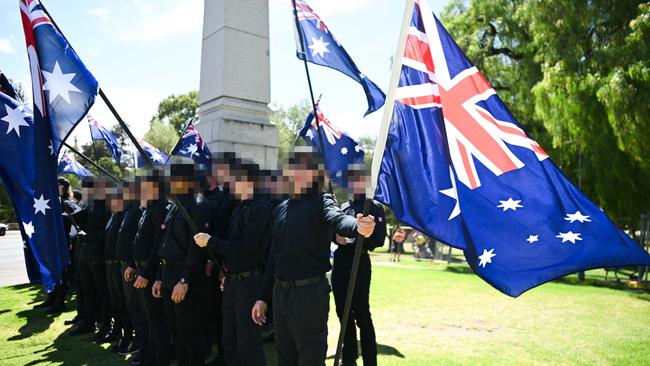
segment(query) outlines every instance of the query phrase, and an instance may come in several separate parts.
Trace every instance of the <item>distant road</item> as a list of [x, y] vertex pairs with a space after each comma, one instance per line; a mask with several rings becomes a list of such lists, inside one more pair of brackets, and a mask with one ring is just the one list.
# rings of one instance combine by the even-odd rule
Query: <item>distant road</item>
[[7, 231], [5, 236], [0, 237], [0, 286], [6, 286], [29, 283], [24, 262], [23, 245], [21, 236], [18, 230]]

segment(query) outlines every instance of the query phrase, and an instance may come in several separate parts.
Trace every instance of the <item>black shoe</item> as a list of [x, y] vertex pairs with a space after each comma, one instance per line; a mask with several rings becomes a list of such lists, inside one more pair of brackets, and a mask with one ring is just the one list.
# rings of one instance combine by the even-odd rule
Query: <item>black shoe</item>
[[64, 321], [64, 325], [74, 325], [78, 324], [82, 320], [79, 315], [76, 315], [73, 319], [69, 319]]
[[137, 343], [133, 338], [130, 342], [126, 342], [121, 346], [119, 351], [118, 354], [123, 355], [127, 355], [133, 353], [138, 350], [137, 349]]
[[123, 339], [122, 339], [120, 335], [118, 335], [118, 339], [111, 343], [111, 345], [108, 350], [113, 353], [118, 353], [121, 348]]
[[146, 359], [146, 353], [144, 350], [140, 349], [132, 354], [132, 356], [129, 360], [133, 365], [134, 363], [135, 362], [139, 362], [144, 363]]
[[65, 303], [61, 302], [56, 302], [50, 307], [45, 311], [45, 314], [52, 315], [57, 315], [61, 313], [66, 311]]
[[68, 334], [72, 336], [82, 335], [91, 333], [94, 331], [94, 327], [93, 327], [89, 324], [85, 323], [81, 323], [69, 331]]
[[38, 304], [33, 307], [35, 309], [49, 307], [53, 305], [55, 301], [55, 296], [52, 295], [48, 295], [47, 299], [44, 301]]

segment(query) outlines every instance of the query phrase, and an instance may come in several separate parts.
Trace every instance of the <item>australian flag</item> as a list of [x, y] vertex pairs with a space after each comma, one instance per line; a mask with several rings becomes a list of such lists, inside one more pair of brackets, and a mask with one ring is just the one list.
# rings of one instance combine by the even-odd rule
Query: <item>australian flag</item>
[[[138, 142], [144, 151], [147, 155], [150, 161], [155, 165], [165, 165], [169, 157], [155, 147], [149, 143], [143, 140], [138, 140]], [[146, 167], [150, 164], [136, 151], [137, 158], [136, 161], [136, 168]]]
[[211, 164], [211, 154], [207, 146], [198, 132], [195, 128], [193, 122], [189, 121], [183, 134], [176, 145], [172, 150], [170, 155], [182, 156], [185, 157], [192, 158], [196, 164], [205, 168], [209, 167]]
[[575, 187], [552, 162], [542, 148], [528, 136], [484, 77], [469, 61], [423, 1], [416, 1], [407, 34], [406, 45], [401, 64], [401, 73], [384, 153], [378, 175], [376, 199], [390, 206], [398, 218], [433, 237], [463, 250], [468, 261], [476, 273], [500, 291], [515, 297], [529, 289], [561, 276], [593, 268], [650, 264], [650, 256], [627, 235], [616, 227], [604, 212]]
[[57, 170], [59, 174], [72, 174], [76, 175], [80, 177], [89, 177], [94, 175], [82, 165], [72, 156], [66, 151], [64, 151], [60, 159]]
[[63, 225], [56, 173], [56, 162], [50, 142], [51, 136], [49, 123], [38, 113], [34, 116], [30, 107], [23, 103], [4, 75], [0, 71], [0, 157], [0, 177], [13, 203], [18, 221], [38, 266], [39, 273], [46, 291], [50, 293], [61, 280], [61, 275], [69, 261], [66, 236]]
[[332, 68], [341, 72], [361, 84], [365, 92], [368, 103], [368, 109], [365, 114], [366, 116], [382, 107], [385, 101], [385, 95], [378, 86], [366, 77], [357, 67], [355, 63], [320, 18], [303, 0], [292, 0], [294, 3], [294, 11], [297, 18], [300, 28], [297, 33], [298, 37], [302, 36], [302, 40], [297, 37], [297, 57], [312, 63]]
[[63, 142], [81, 119], [85, 116], [92, 105], [98, 92], [98, 84], [94, 77], [86, 68], [66, 39], [53, 24], [39, 0], [20, 0], [21, 16], [26, 40], [27, 50], [32, 77], [32, 85], [34, 105], [36, 114], [51, 125], [52, 135], [52, 147], [57, 157]]
[[119, 165], [121, 157], [121, 152], [119, 144], [117, 138], [107, 129], [92, 117], [89, 114], [86, 116], [89, 123], [91, 135], [92, 140], [96, 141], [99, 140], [104, 140], [111, 152], [113, 158]]
[[[353, 139], [336, 128], [323, 114], [318, 107], [318, 123], [314, 117], [314, 113], [310, 113], [307, 118], [304, 125], [299, 134], [308, 143], [322, 153], [326, 169], [331, 180], [341, 187], [347, 187], [347, 174], [350, 164], [364, 164], [364, 151], [360, 145], [356, 143]], [[319, 136], [319, 128], [323, 127], [321, 130], [322, 136]]]

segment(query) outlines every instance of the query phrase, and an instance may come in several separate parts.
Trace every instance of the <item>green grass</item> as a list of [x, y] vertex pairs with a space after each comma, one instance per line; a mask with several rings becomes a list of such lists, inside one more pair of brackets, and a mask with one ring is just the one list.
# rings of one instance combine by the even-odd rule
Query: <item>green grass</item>
[[[373, 267], [371, 303], [379, 347], [381, 365], [649, 365], [650, 358], [650, 294], [627, 290], [576, 284], [571, 278], [541, 286], [515, 299], [505, 296], [459, 266], [446, 270], [446, 266], [422, 262], [412, 268], [385, 265]], [[64, 364], [69, 365], [117, 365], [126, 364], [122, 359], [87, 341], [62, 334], [65, 329], [62, 321], [73, 316], [71, 312], [49, 319], [39, 310], [31, 310], [38, 290], [29, 286], [0, 288], [0, 365]], [[332, 302], [330, 317], [329, 355], [334, 353], [339, 329]], [[603, 274], [596, 272], [587, 279], [594, 278]], [[405, 260], [401, 264], [407, 266], [412, 264]]]

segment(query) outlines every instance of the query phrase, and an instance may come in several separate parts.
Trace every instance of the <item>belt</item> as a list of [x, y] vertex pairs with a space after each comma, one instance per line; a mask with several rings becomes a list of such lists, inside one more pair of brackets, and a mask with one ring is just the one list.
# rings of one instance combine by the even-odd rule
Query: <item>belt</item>
[[105, 260], [105, 262], [104, 260], [105, 264], [117, 264], [121, 263], [117, 260]]
[[276, 285], [282, 288], [290, 288], [299, 287], [316, 284], [326, 282], [326, 278], [325, 275], [320, 275], [315, 277], [299, 280], [286, 280], [288, 281], [277, 279], [275, 280]]
[[254, 277], [259, 276], [263, 274], [263, 270], [257, 269], [256, 270], [244, 272], [236, 273], [227, 273], [225, 277], [229, 280], [238, 281]]
[[134, 262], [136, 266], [141, 267], [145, 267], [147, 263], [147, 261], [136, 261]]
[[163, 266], [182, 266], [186, 263], [183, 261], [171, 261], [164, 258], [161, 258], [160, 260], [160, 264]]

